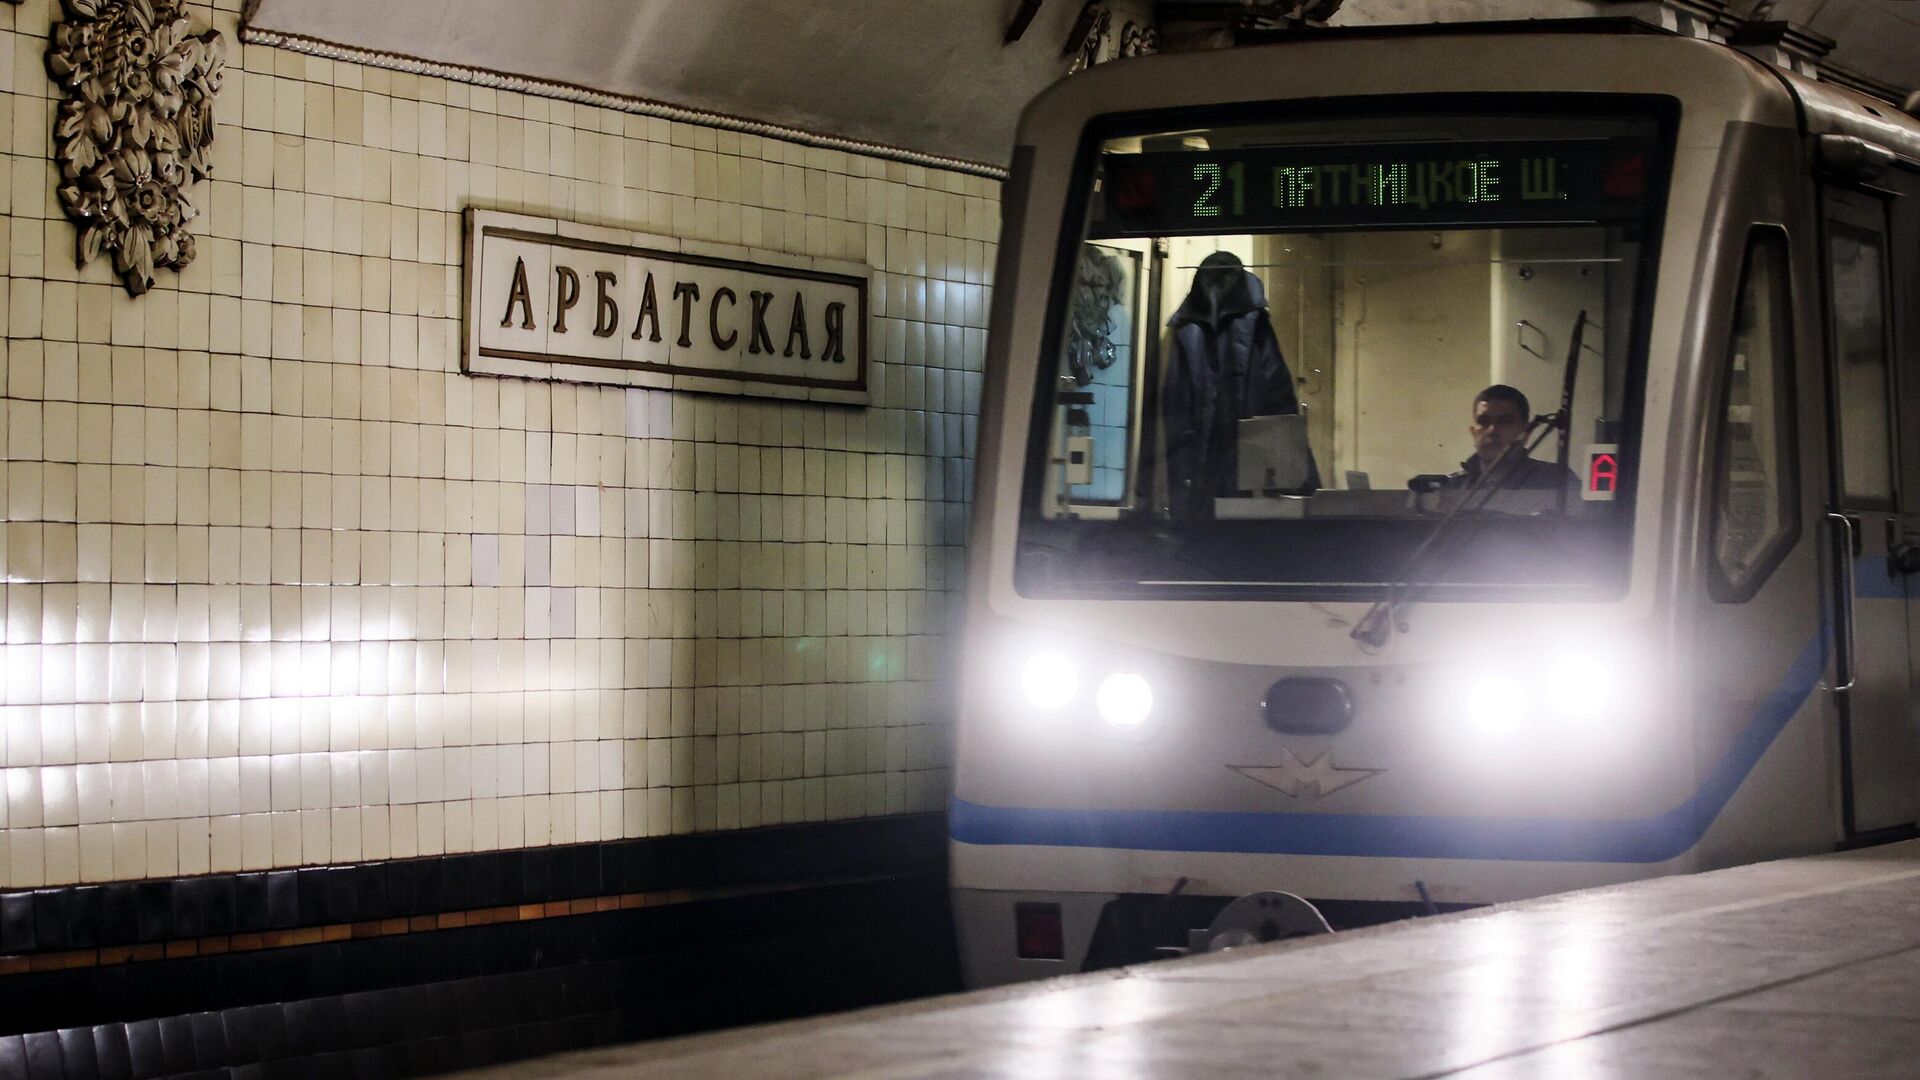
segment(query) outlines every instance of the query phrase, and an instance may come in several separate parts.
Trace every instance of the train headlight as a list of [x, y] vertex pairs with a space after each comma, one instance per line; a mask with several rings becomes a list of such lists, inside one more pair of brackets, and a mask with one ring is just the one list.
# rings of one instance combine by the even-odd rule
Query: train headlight
[[1609, 666], [1587, 652], [1567, 652], [1556, 657], [1543, 672], [1543, 689], [1557, 711], [1566, 718], [1580, 724], [1591, 723], [1614, 711], [1619, 703], [1617, 674], [1609, 671]]
[[1073, 698], [1078, 688], [1079, 675], [1077, 665], [1062, 653], [1049, 651], [1037, 654], [1026, 661], [1021, 674], [1021, 685], [1030, 703], [1043, 710], [1055, 710], [1067, 705]]
[[1465, 709], [1467, 718], [1481, 730], [1496, 734], [1504, 734], [1516, 730], [1527, 716], [1528, 697], [1524, 683], [1512, 676], [1487, 674], [1472, 679], [1467, 683]]
[[1096, 692], [1096, 706], [1101, 717], [1115, 727], [1134, 728], [1145, 722], [1152, 710], [1153, 695], [1151, 686], [1143, 676], [1129, 672], [1119, 672], [1107, 676], [1100, 684]]

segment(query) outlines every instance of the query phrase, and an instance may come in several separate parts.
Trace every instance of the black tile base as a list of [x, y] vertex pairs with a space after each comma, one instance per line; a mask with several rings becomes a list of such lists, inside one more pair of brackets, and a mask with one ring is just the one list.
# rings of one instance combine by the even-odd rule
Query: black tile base
[[[944, 866], [946, 833], [943, 815], [915, 814], [680, 836], [646, 838], [500, 852], [483, 852], [361, 864], [55, 888], [0, 894], [0, 956], [153, 943], [213, 935], [361, 922], [465, 910], [670, 889], [726, 887], [837, 876], [922, 872]], [[0, 1030], [17, 1030], [0, 1017]]]
[[[906, 816], [333, 867], [39, 890], [0, 895], [0, 953], [29, 954], [683, 888], [742, 887], [747, 896], [294, 947], [0, 977], [0, 1078], [7, 1080], [138, 1080], [169, 1075], [246, 1079], [420, 1076], [577, 1048], [880, 1003], [959, 988], [945, 881], [945, 824], [939, 815]], [[804, 885], [867, 875], [862, 883]]]
[[94, 1016], [89, 1027], [57, 1021], [31, 1033], [0, 1036], [0, 1077], [131, 1080], [157, 1076], [370, 1078], [422, 1076], [568, 1050], [832, 1011], [957, 990], [959, 981], [943, 872], [870, 882], [293, 949], [133, 965], [153, 970], [153, 980], [103, 980], [38, 986], [38, 1002], [29, 1000], [18, 976], [0, 989], [0, 1016], [25, 1006], [36, 1016]]

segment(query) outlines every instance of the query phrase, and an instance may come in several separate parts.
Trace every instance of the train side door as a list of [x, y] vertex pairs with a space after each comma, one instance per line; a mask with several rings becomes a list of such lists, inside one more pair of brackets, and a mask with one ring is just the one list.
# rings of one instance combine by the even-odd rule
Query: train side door
[[1830, 616], [1835, 651], [1833, 691], [1841, 713], [1846, 829], [1854, 836], [1913, 825], [1920, 813], [1920, 739], [1911, 714], [1908, 578], [1897, 571], [1894, 558], [1914, 505], [1901, 492], [1899, 401], [1895, 395], [1893, 271], [1915, 257], [1912, 246], [1897, 252], [1891, 231], [1890, 202], [1878, 193], [1830, 187], [1825, 191], [1825, 261], [1827, 275], [1830, 423], [1835, 453], [1826, 521], [1834, 578]]
[[1901, 195], [1890, 202], [1892, 267], [1892, 307], [1895, 351], [1894, 378], [1902, 426], [1896, 429], [1902, 480], [1902, 507], [1898, 535], [1891, 538], [1890, 570], [1904, 579], [1907, 602], [1910, 691], [1907, 716], [1910, 727], [1920, 732], [1920, 171], [1897, 171], [1888, 184]]

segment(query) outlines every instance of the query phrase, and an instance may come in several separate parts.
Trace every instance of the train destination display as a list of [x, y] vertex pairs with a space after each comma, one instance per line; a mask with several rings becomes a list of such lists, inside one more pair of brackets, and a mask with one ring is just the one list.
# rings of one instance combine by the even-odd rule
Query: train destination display
[[1263, 147], [1212, 152], [1190, 150], [1106, 155], [1093, 208], [1092, 237], [1231, 233], [1310, 228], [1638, 221], [1648, 194], [1650, 150], [1646, 145], [1594, 139], [1490, 143], [1440, 143], [1355, 146]]

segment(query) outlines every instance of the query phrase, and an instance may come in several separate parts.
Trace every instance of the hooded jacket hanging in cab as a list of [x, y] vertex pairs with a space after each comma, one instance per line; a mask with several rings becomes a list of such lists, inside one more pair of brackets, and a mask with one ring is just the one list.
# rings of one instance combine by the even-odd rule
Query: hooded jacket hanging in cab
[[[1187, 297], [1169, 321], [1174, 342], [1163, 397], [1171, 516], [1177, 519], [1211, 518], [1214, 497], [1237, 495], [1238, 419], [1299, 412], [1299, 400], [1268, 315], [1263, 284], [1229, 252], [1216, 252], [1202, 261]], [[1319, 487], [1317, 467], [1310, 467], [1309, 487]]]

